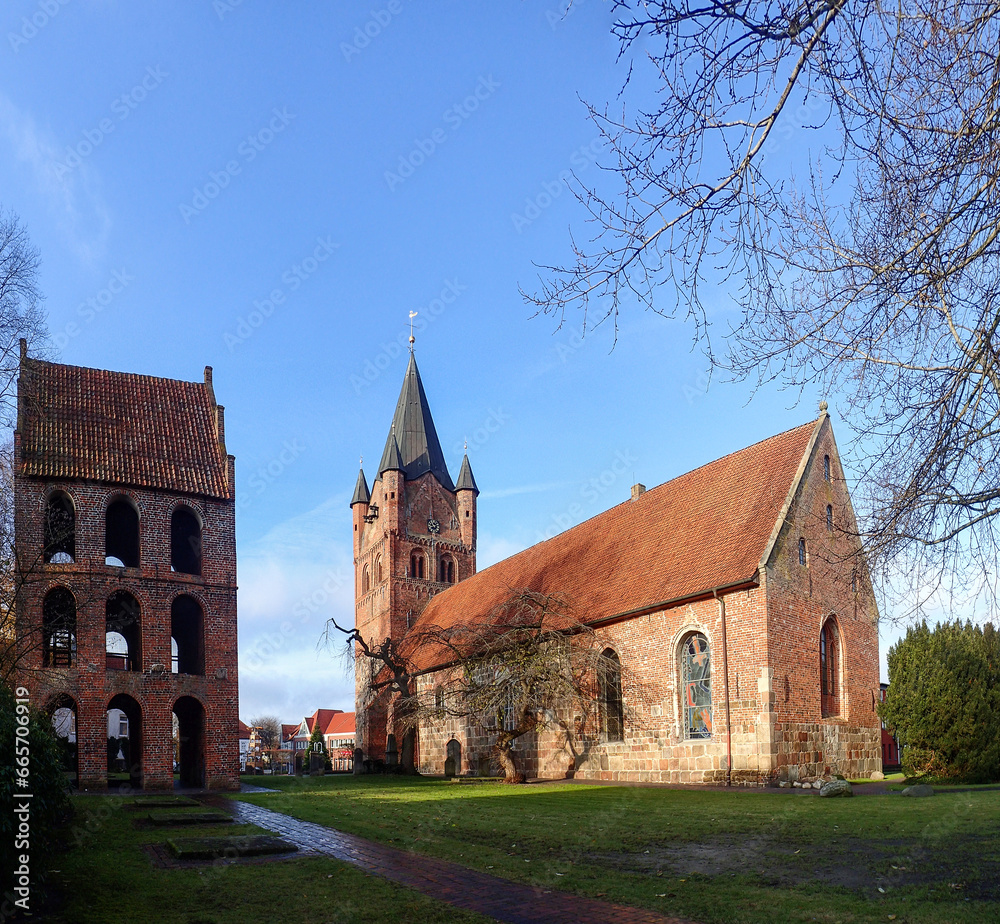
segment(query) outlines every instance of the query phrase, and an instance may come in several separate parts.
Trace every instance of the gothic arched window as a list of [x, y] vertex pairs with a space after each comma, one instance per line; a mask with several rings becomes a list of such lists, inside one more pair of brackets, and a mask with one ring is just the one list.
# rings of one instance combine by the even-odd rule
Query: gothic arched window
[[708, 639], [702, 633], [693, 633], [685, 638], [682, 644], [681, 658], [684, 737], [689, 739], [710, 738], [712, 733], [711, 659]]
[[831, 618], [824, 623], [821, 633], [820, 642], [821, 715], [826, 716], [836, 716], [840, 714], [839, 693], [839, 671], [840, 657], [838, 636], [835, 619]]
[[362, 593], [367, 593], [370, 589], [370, 572], [367, 564], [364, 564], [362, 571], [362, 577], [361, 584]]
[[611, 649], [606, 649], [601, 655], [599, 670], [599, 686], [600, 730], [606, 741], [623, 741], [624, 718], [621, 679], [621, 664], [618, 655]]

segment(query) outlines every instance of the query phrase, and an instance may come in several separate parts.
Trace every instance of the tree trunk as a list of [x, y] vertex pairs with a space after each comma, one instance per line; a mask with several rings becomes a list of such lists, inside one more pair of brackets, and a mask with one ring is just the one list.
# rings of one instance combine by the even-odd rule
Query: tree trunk
[[515, 737], [507, 733], [501, 733], [494, 747], [494, 753], [504, 773], [505, 783], [525, 783], [525, 776], [517, 768], [514, 762], [512, 754], [512, 744]]

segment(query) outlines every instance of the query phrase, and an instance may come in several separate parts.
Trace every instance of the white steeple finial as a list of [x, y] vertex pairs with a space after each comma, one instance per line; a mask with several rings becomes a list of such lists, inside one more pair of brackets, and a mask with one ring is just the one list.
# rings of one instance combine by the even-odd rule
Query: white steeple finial
[[415, 340], [413, 333], [413, 318], [418, 315], [418, 311], [409, 311], [410, 325], [410, 333], [409, 340], [411, 354], [413, 352]]

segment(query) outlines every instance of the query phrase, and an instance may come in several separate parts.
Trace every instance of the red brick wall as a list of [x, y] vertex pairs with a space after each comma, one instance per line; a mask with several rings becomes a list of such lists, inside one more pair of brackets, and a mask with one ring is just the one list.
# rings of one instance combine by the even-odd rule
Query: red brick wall
[[[107, 707], [114, 695], [127, 694], [137, 701], [142, 715], [142, 774], [145, 789], [172, 788], [172, 709], [179, 696], [192, 696], [205, 710], [205, 782], [209, 788], [230, 789], [238, 788], [238, 698], [236, 589], [235, 508], [233, 501], [79, 481], [47, 482], [17, 477], [15, 483], [15, 524], [19, 562], [25, 573], [18, 603], [18, 633], [25, 651], [21, 679], [38, 705], [49, 704], [61, 693], [76, 701], [80, 788], [97, 790], [106, 786]], [[73, 668], [43, 668], [41, 646], [42, 600], [56, 586], [68, 587], [77, 601], [77, 661]], [[141, 662], [134, 671], [107, 670], [105, 660], [106, 599], [117, 590], [129, 591], [140, 604]], [[171, 674], [171, 602], [182, 593], [198, 599], [203, 611], [205, 676]], [[140, 567], [121, 568], [105, 565], [105, 510], [115, 496], [130, 497], [140, 515]], [[59, 489], [73, 498], [76, 514], [76, 552], [74, 564], [42, 564], [44, 508], [49, 492]], [[195, 511], [202, 518], [202, 574], [194, 577], [170, 571], [170, 523], [172, 510], [181, 503]]]
[[[881, 768], [879, 737], [880, 726], [874, 708], [879, 692], [877, 609], [869, 579], [858, 556], [857, 524], [852, 509], [829, 419], [823, 424], [796, 497], [783, 526], [766, 569], [768, 609], [767, 627], [774, 694], [775, 733], [774, 752], [777, 775], [782, 778], [830, 773], [861, 777]], [[820, 634], [824, 622], [833, 617], [840, 642], [839, 714], [825, 718], [821, 713], [820, 658]], [[799, 538], [806, 539], [807, 565], [799, 563]], [[830, 480], [825, 477], [824, 456], [830, 458]], [[827, 526], [827, 505], [832, 508], [833, 528]]]

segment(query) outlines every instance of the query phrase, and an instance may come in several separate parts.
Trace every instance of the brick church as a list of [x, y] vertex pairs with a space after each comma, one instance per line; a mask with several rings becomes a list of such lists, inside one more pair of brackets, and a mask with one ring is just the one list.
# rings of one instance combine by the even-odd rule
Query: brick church
[[123, 785], [146, 789], [168, 789], [176, 784], [231, 790], [239, 787], [234, 458], [226, 452], [223, 406], [216, 403], [210, 366], [202, 382], [187, 382], [57, 364], [30, 358], [22, 339], [14, 454], [14, 515], [18, 567], [17, 624], [20, 675], [35, 703], [53, 715], [57, 732], [66, 740], [71, 772], [83, 791]]
[[[599, 721], [575, 728], [572, 720], [517, 740], [515, 757], [526, 776], [664, 782], [764, 784], [836, 773], [859, 778], [881, 769], [877, 616], [873, 591], [860, 553], [855, 519], [825, 403], [817, 419], [716, 460], [649, 490], [636, 484], [629, 500], [478, 573], [476, 569], [477, 490], [467, 455], [455, 482], [450, 478], [413, 353], [371, 490], [362, 470], [352, 498], [357, 627], [367, 640], [402, 639], [411, 628], [446, 627], [483, 618], [514, 589], [565, 596], [595, 632], [612, 671], [600, 688]], [[458, 774], [486, 771], [493, 735], [469, 719], [451, 717], [422, 721], [417, 734], [416, 761], [421, 773], [442, 774], [447, 758]], [[369, 704], [370, 667], [357, 660], [357, 743], [367, 757], [384, 759], [388, 737], [400, 738], [389, 707]], [[416, 691], [423, 699], [447, 682], [449, 667], [418, 651]]]

